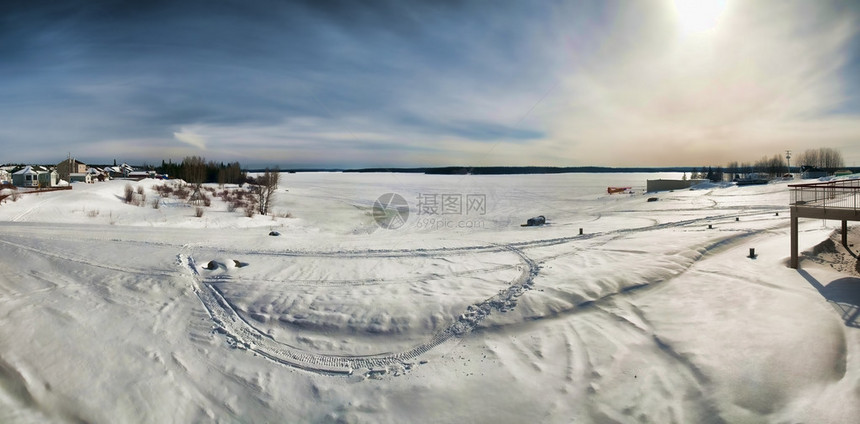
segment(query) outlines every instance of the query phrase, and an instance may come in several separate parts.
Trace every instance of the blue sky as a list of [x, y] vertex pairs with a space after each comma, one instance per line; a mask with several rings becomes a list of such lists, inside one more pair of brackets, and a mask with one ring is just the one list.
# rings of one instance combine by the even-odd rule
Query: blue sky
[[318, 167], [432, 166], [436, 165], [675, 166], [722, 165], [731, 160], [754, 161], [762, 156], [820, 147], [839, 148], [849, 165], [860, 165], [860, 9], [857, 2], [702, 0], [689, 9], [684, 0], [600, 1], [425, 1], [153, 1], [127, 2], [94, 0], [74, 2], [6, 1], [0, 8], [0, 162], [58, 162], [69, 153], [87, 162], [154, 162], [197, 154], [216, 161], [238, 161], [249, 166]]

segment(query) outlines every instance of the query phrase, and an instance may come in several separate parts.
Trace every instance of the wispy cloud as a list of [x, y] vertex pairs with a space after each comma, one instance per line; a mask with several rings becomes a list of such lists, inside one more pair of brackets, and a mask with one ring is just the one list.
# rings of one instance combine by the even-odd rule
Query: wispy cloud
[[206, 142], [202, 135], [184, 129], [179, 132], [174, 132], [173, 135], [175, 139], [179, 141], [190, 145], [202, 150], [206, 150]]
[[526, 3], [514, 1], [482, 2], [368, 2], [358, 9], [349, 2], [220, 3], [176, 2], [147, 6], [110, 0], [57, 6], [35, 4], [0, 20], [0, 78], [0, 146], [14, 156], [0, 159], [55, 162], [54, 151], [92, 152], [92, 161], [113, 159], [158, 161], [168, 155], [206, 154], [209, 159], [290, 166], [409, 166], [425, 164], [502, 165], [692, 165], [715, 164], [825, 145], [842, 149], [849, 164], [860, 161], [860, 145], [852, 137], [860, 132], [860, 84], [847, 69], [860, 68], [859, 8], [840, 2], [730, 1], [712, 31], [699, 33], [679, 25], [670, 0]]
[[[671, 31], [656, 17], [654, 27], [620, 23], [621, 31], [611, 33], [613, 52], [601, 57], [588, 68], [566, 77], [565, 91], [570, 95], [556, 106], [560, 112], [547, 118], [551, 128], [547, 148], [556, 148], [573, 160], [586, 150], [591, 161], [608, 164], [721, 164], [732, 159], [754, 159], [761, 155], [778, 153], [785, 149], [799, 150], [826, 145], [844, 145], [844, 134], [860, 132], [860, 115], [855, 111], [853, 117], [833, 116], [831, 112], [857, 90], [841, 77], [840, 70], [845, 61], [851, 41], [857, 34], [857, 17], [815, 9], [819, 6], [806, 3], [733, 2], [715, 31], [703, 36], [684, 37]], [[845, 151], [847, 159], [860, 160], [858, 148], [853, 146]], [[628, 38], [638, 38], [638, 43], [623, 43]], [[620, 15], [619, 19], [637, 19]]]

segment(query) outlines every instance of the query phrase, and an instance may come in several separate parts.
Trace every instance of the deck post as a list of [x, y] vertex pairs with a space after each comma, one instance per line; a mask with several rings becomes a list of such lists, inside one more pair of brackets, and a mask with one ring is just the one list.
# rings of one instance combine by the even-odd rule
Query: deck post
[[793, 269], [797, 269], [799, 264], [798, 263], [798, 218], [797, 214], [796, 207], [792, 207], [791, 210], [790, 226], [791, 238], [790, 245], [791, 243], [791, 252], [790, 267]]
[[847, 234], [848, 230], [847, 224], [847, 220], [842, 220], [841, 223], [841, 229], [842, 243], [844, 247], [848, 248]]

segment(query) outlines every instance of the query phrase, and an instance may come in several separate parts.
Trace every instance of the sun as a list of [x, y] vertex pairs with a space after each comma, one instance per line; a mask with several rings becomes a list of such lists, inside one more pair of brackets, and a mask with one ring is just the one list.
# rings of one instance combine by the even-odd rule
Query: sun
[[674, 0], [673, 3], [676, 17], [681, 33], [685, 35], [691, 35], [707, 33], [713, 31], [719, 22], [721, 17], [725, 11], [727, 0]]

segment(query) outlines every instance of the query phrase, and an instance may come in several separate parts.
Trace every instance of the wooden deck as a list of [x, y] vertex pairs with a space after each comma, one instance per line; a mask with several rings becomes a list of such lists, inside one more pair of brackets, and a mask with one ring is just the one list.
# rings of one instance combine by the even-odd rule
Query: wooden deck
[[842, 242], [847, 248], [847, 221], [860, 221], [860, 179], [852, 179], [817, 183], [788, 185], [791, 191], [790, 209], [791, 213], [791, 268], [798, 269], [798, 218], [804, 218], [838, 220], [842, 221]]

